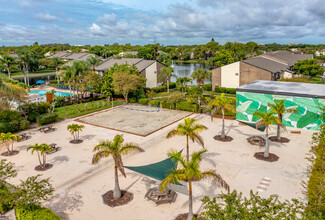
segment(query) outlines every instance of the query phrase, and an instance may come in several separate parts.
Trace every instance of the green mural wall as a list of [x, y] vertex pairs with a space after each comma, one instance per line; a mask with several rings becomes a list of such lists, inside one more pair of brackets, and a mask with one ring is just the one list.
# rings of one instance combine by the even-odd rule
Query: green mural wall
[[268, 107], [268, 103], [274, 103], [273, 99], [274, 100], [281, 100], [285, 99], [285, 106], [288, 108], [298, 109], [298, 113], [283, 114], [283, 124], [288, 127], [303, 128], [313, 130], [320, 130], [320, 124], [324, 123], [325, 119], [321, 115], [323, 114], [319, 108], [325, 105], [325, 99], [311, 98], [296, 97], [290, 96], [276, 95], [255, 93], [243, 92], [237, 92], [236, 108], [237, 112], [236, 117], [237, 120], [250, 121], [256, 122], [259, 119], [251, 114], [256, 111], [260, 111], [267, 112], [270, 108]]

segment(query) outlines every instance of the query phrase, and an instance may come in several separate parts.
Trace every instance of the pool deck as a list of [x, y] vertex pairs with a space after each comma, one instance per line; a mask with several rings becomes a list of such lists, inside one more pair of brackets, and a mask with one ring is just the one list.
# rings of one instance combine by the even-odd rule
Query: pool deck
[[[175, 203], [156, 206], [153, 202], [147, 201], [144, 196], [148, 189], [159, 184], [159, 182], [126, 169], [127, 179], [120, 175], [120, 189], [126, 189], [134, 194], [134, 199], [126, 205], [114, 208], [104, 205], [101, 196], [109, 190], [114, 189], [114, 164], [111, 158], [103, 159], [98, 165], [91, 165], [93, 147], [98, 144], [98, 140], [105, 139], [112, 140], [116, 134], [122, 134], [126, 142], [136, 143], [145, 150], [145, 153], [123, 156], [124, 165], [139, 166], [157, 162], [167, 158], [166, 154], [170, 149], [183, 150], [186, 144], [185, 137], [166, 138], [167, 133], [176, 127], [178, 123], [170, 125], [150, 135], [143, 137], [89, 125], [85, 125], [85, 129], [81, 132], [80, 137], [84, 142], [77, 145], [69, 143], [73, 136], [66, 130], [68, 124], [75, 123], [73, 118], [54, 124], [55, 131], [45, 134], [33, 129], [26, 131], [32, 138], [14, 144], [14, 149], [21, 150], [19, 154], [6, 158], [14, 163], [18, 171], [18, 176], [8, 181], [13, 184], [20, 184], [20, 179], [24, 180], [28, 177], [42, 173], [42, 178], [49, 178], [55, 189], [54, 194], [49, 201], [42, 203], [47, 207], [51, 208], [64, 219], [89, 219], [96, 220], [102, 219], [109, 215], [109, 219], [174, 219], [177, 214], [186, 212], [188, 208], [187, 186], [182, 187], [183, 193], [179, 193]], [[271, 163], [254, 159], [253, 153], [263, 151], [263, 148], [249, 144], [246, 139], [255, 135], [265, 137], [265, 133], [261, 132], [248, 126], [244, 126], [233, 120], [226, 120], [226, 134], [234, 138], [232, 142], [221, 142], [214, 140], [213, 136], [220, 134], [222, 119], [216, 119], [212, 122], [209, 116], [194, 114], [190, 117], [197, 118], [199, 122], [210, 128], [201, 133], [205, 143], [205, 147], [208, 151], [205, 155], [200, 168], [204, 170], [213, 168], [226, 180], [232, 190], [242, 191], [244, 196], [248, 196], [251, 189], [255, 192], [259, 190], [259, 195], [266, 198], [272, 194], [278, 194], [281, 200], [296, 198], [303, 198], [301, 181], [307, 180], [306, 170], [309, 163], [305, 158], [311, 146], [310, 142], [313, 131], [289, 128], [281, 135], [290, 139], [290, 143], [270, 143], [270, 152], [279, 156], [280, 160]], [[38, 163], [37, 156], [26, 151], [26, 147], [36, 143], [55, 143], [62, 149], [47, 157], [48, 162], [54, 165], [51, 169], [43, 172], [38, 172], [33, 169]], [[222, 191], [217, 186], [206, 181], [193, 182], [194, 213], [202, 210], [201, 198], [206, 195], [215, 196]], [[198, 144], [190, 142], [190, 152], [202, 149]], [[302, 134], [291, 134], [291, 130], [299, 130]], [[273, 126], [270, 135], [275, 135], [276, 130]], [[0, 153], [6, 150], [4, 145], [0, 146]], [[264, 179], [268, 181], [268, 185], [262, 186]]]

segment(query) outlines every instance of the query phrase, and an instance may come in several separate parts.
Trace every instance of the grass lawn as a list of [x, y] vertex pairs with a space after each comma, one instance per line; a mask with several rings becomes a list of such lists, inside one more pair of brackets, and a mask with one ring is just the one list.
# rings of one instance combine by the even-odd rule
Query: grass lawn
[[[112, 105], [111, 101], [109, 105], [107, 102], [107, 100], [99, 100], [101, 101], [88, 102], [87, 105], [87, 112], [85, 106], [86, 103], [78, 104], [78, 105], [80, 109], [80, 113], [76, 104], [57, 108], [55, 108], [54, 112], [58, 113], [59, 118], [72, 118], [80, 116], [87, 114], [105, 109], [111, 108], [113, 106]], [[116, 105], [114, 102], [114, 106]], [[104, 102], [104, 106], [103, 104]]]
[[[50, 73], [57, 71], [54, 69], [44, 69], [46, 70], [42, 70], [34, 72], [29, 72], [29, 75], [35, 74], [39, 74]], [[22, 72], [18, 72], [10, 74], [13, 76], [24, 75], [24, 73]]]

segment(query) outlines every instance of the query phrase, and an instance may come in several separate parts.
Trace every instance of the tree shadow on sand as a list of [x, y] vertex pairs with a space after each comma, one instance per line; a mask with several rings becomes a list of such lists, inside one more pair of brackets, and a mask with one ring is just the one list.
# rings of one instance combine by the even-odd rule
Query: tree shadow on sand
[[83, 205], [82, 196], [77, 192], [70, 192], [69, 190], [65, 190], [60, 193], [54, 196], [46, 203], [46, 207], [51, 209], [58, 215], [63, 219], [69, 219], [69, 217], [67, 213], [71, 212], [75, 210], [80, 211], [80, 207]]

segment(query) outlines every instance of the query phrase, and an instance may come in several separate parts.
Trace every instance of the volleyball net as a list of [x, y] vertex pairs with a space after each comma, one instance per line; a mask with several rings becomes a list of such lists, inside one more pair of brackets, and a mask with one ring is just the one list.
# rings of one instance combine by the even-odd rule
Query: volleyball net
[[160, 111], [160, 107], [157, 105], [143, 105], [131, 103], [124, 102], [119, 100], [116, 100], [116, 106], [122, 108], [130, 110], [138, 111], [149, 112], [158, 112]]

